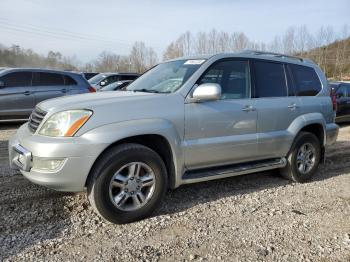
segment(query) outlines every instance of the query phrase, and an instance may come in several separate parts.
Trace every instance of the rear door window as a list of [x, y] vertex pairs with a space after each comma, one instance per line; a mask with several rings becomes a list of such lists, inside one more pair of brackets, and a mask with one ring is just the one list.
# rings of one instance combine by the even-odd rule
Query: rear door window
[[283, 97], [287, 96], [287, 83], [285, 74], [284, 65], [280, 63], [271, 62], [265, 61], [254, 61], [255, 81], [255, 98], [272, 97]]
[[64, 80], [63, 75], [55, 73], [54, 73], [38, 72], [40, 73], [36, 73], [35, 81], [34, 81], [33, 85], [38, 86], [57, 86], [64, 85]]
[[14, 73], [10, 73], [0, 78], [5, 84], [5, 87], [22, 87], [31, 86], [32, 84], [32, 72], [12, 72]]
[[294, 82], [296, 87], [296, 91], [298, 96], [314, 96], [318, 94], [321, 90], [321, 83], [314, 69], [310, 67], [292, 64], [289, 65], [293, 74]]

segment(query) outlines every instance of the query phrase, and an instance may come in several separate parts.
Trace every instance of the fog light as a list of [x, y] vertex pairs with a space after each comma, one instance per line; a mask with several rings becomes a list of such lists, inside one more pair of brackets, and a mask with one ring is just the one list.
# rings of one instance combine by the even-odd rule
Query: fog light
[[33, 156], [33, 165], [32, 169], [34, 170], [43, 171], [50, 171], [50, 172], [59, 170], [63, 165], [65, 161], [65, 159], [64, 158], [58, 159], [46, 158], [42, 158]]

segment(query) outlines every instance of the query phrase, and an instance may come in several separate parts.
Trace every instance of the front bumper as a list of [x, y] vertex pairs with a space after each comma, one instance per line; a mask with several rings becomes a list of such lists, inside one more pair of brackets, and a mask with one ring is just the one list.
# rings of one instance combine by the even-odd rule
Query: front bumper
[[[19, 129], [16, 134], [12, 136], [9, 142], [9, 158], [11, 168], [18, 169], [28, 179], [34, 183], [48, 187], [59, 191], [76, 192], [83, 191], [85, 186], [86, 180], [92, 166], [98, 156], [108, 145], [92, 143], [86, 139], [82, 137], [62, 138], [46, 137], [32, 134], [28, 129], [27, 124], [23, 124]], [[63, 165], [58, 170], [50, 171], [33, 170], [33, 156], [48, 159], [65, 158]]]

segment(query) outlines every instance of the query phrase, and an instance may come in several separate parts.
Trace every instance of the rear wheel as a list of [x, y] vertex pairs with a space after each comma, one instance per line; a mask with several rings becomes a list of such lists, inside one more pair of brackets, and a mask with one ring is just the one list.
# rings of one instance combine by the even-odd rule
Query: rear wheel
[[280, 170], [282, 175], [286, 178], [293, 181], [298, 182], [305, 182], [311, 179], [317, 170], [320, 161], [321, 155], [321, 147], [319, 139], [313, 134], [308, 132], [300, 132], [296, 138], [291, 150], [287, 158], [287, 165]]
[[106, 152], [96, 164], [92, 172], [92, 177], [88, 184], [88, 198], [93, 207], [98, 214], [107, 220], [113, 223], [126, 223], [138, 220], [148, 216], [153, 212], [161, 201], [165, 193], [167, 186], [167, 176], [166, 169], [162, 160], [159, 155], [150, 148], [137, 144], [126, 144], [115, 147]]

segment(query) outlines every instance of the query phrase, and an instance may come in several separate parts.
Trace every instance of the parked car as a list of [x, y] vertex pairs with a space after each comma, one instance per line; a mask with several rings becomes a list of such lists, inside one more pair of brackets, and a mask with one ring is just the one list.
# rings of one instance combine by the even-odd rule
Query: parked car
[[158, 206], [168, 188], [176, 188], [182, 185], [278, 168], [283, 176], [293, 181], [302, 182], [310, 180], [317, 170], [319, 163], [324, 161], [326, 146], [335, 142], [338, 134], [338, 126], [334, 123], [335, 113], [327, 80], [319, 67], [309, 60], [270, 53], [250, 52], [181, 58], [161, 63], [144, 74], [128, 86], [126, 92], [101, 92], [90, 95], [80, 95], [46, 101], [37, 106], [28, 124], [23, 124], [9, 142], [9, 153], [12, 167], [20, 169], [23, 175], [33, 182], [61, 191], [83, 191], [86, 187], [89, 200], [97, 213], [107, 220], [116, 223], [126, 223], [146, 217]]
[[336, 118], [336, 122], [346, 122], [350, 121], [350, 83], [342, 82], [330, 82], [330, 85], [335, 96], [336, 101], [337, 105]]
[[134, 82], [131, 80], [125, 80], [123, 81], [118, 81], [110, 84], [101, 88], [99, 91], [111, 91], [122, 90], [126, 88], [131, 82]]
[[84, 76], [86, 80], [88, 80], [95, 76], [99, 74], [100, 73], [94, 72], [83, 72], [83, 76]]
[[12, 69], [7, 69], [0, 72], [0, 121], [27, 120], [34, 108], [36, 104], [46, 99], [75, 94], [87, 93], [95, 91], [83, 77], [82, 75], [70, 72], [42, 69], [20, 68], [16, 68]]
[[117, 81], [130, 80], [134, 80], [140, 76], [139, 74], [133, 73], [101, 73], [97, 75], [88, 80], [91, 85], [97, 90], [101, 88]]

